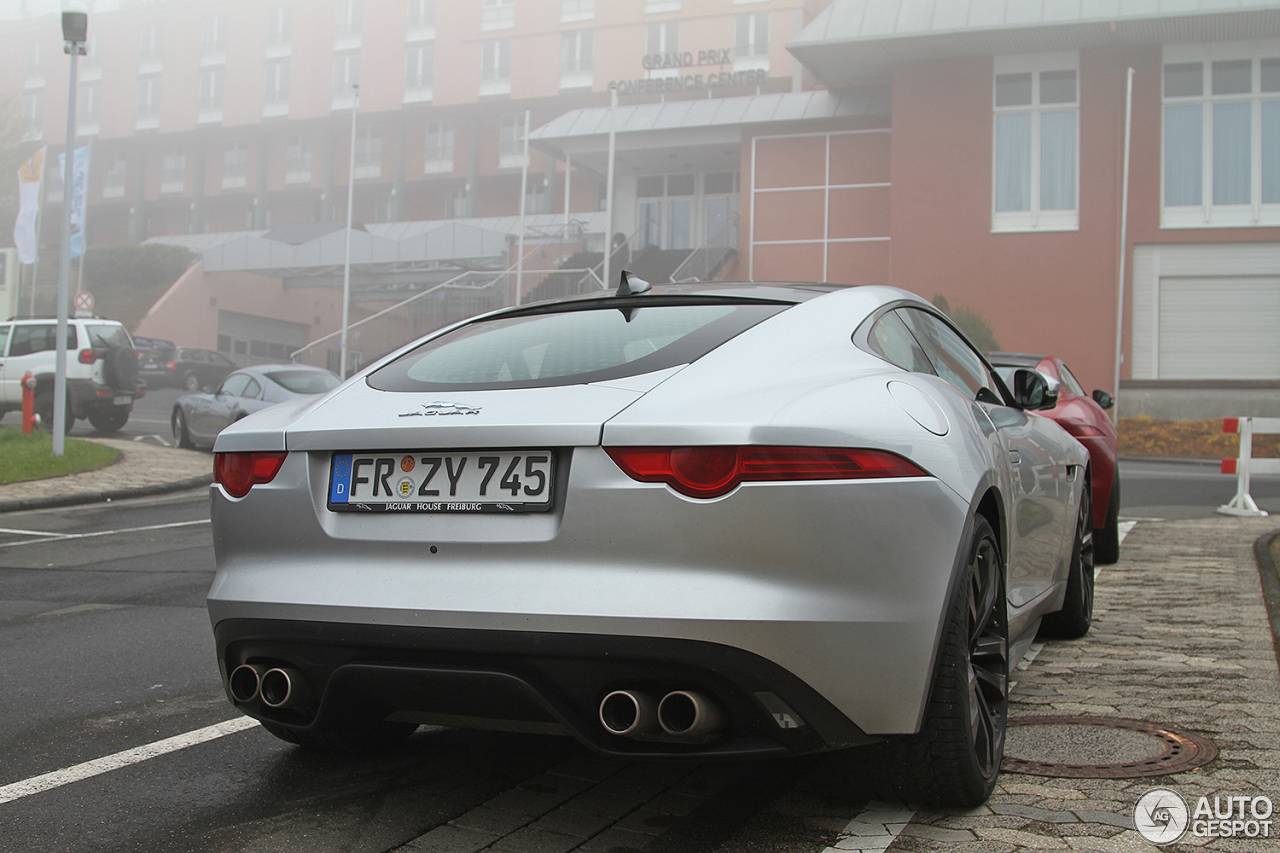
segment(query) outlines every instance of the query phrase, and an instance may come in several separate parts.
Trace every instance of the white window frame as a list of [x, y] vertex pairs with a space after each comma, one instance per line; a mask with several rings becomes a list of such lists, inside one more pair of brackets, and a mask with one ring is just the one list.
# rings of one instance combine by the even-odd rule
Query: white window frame
[[27, 91], [23, 95], [22, 115], [24, 136], [23, 140], [37, 140], [43, 138], [44, 104], [44, 90]]
[[434, 63], [435, 57], [434, 42], [427, 42], [406, 45], [405, 61], [404, 102], [422, 102], [432, 100], [434, 83]]
[[269, 46], [278, 46], [290, 44], [291, 39], [291, 8], [284, 4], [277, 4], [269, 8], [268, 13], [267, 42]]
[[525, 118], [524, 111], [509, 113], [504, 113], [501, 117], [499, 140], [499, 169], [518, 169], [524, 167], [524, 140]]
[[[738, 13], [734, 17], [734, 71], [757, 70], [767, 71], [769, 67], [770, 35], [770, 13], [766, 11]], [[745, 24], [747, 39], [745, 44], [739, 41], [739, 35]]]
[[592, 29], [579, 29], [562, 32], [560, 83], [560, 89], [581, 88], [590, 88], [593, 84], [593, 65], [594, 35]]
[[354, 103], [354, 93], [351, 86], [359, 84], [360, 76], [360, 51], [348, 51], [333, 54], [333, 67], [331, 101], [331, 109], [338, 109], [350, 108]]
[[362, 0], [337, 0], [335, 7], [335, 39], [360, 38], [362, 31]]
[[160, 193], [165, 194], [179, 194], [185, 192], [186, 172], [186, 160], [185, 153], [179, 148], [174, 147], [169, 149], [162, 157]]
[[78, 85], [77, 104], [77, 125], [80, 133], [86, 132], [86, 125], [96, 126], [99, 124], [101, 109], [101, 97], [100, 82], [96, 81], [82, 82]]
[[[1262, 103], [1280, 101], [1280, 92], [1261, 92], [1261, 59], [1280, 59], [1280, 40], [1261, 40], [1198, 45], [1169, 45], [1164, 48], [1161, 69], [1161, 162], [1160, 177], [1162, 229], [1244, 227], [1267, 227], [1280, 225], [1280, 202], [1264, 203], [1262, 199], [1263, 163]], [[1214, 200], [1214, 105], [1244, 103], [1250, 105], [1250, 202], [1241, 204], [1216, 204]], [[1166, 114], [1170, 106], [1201, 104], [1201, 199], [1198, 205], [1168, 206], [1166, 197], [1168, 148]], [[1252, 84], [1250, 93], [1219, 95], [1212, 94], [1212, 66], [1215, 61], [1250, 60]], [[1202, 77], [1202, 93], [1198, 96], [1167, 97], [1164, 92], [1164, 65], [1200, 62]]]
[[596, 9], [595, 0], [561, 0], [561, 15], [560, 19], [562, 23], [571, 23], [594, 20]]
[[136, 124], [136, 129], [154, 129], [159, 127], [161, 85], [161, 77], [157, 75], [151, 75], [138, 78], [138, 94]]
[[488, 31], [510, 29], [514, 27], [514, 18], [515, 4], [514, 0], [483, 0], [481, 30]]
[[[1079, 230], [1080, 186], [1080, 67], [1078, 51], [1064, 51], [1051, 53], [996, 57], [992, 81], [992, 171], [991, 202], [992, 232], [1061, 231]], [[1045, 114], [1075, 113], [1074, 167], [1075, 177], [1075, 207], [1067, 210], [1041, 210], [1041, 145], [1042, 141], [1041, 124]], [[1030, 209], [1025, 211], [997, 211], [999, 173], [998, 125], [1001, 115], [1026, 114], [1030, 116]], [[1040, 104], [1040, 89], [1042, 72], [1074, 71], [1076, 76], [1076, 100], [1070, 104]], [[996, 106], [996, 80], [1000, 75], [1030, 73], [1032, 77], [1032, 99], [1030, 105]]]
[[383, 135], [381, 129], [370, 126], [365, 126], [359, 130], [356, 140], [354, 178], [359, 179], [377, 179], [381, 177], [383, 153]]
[[199, 106], [201, 113], [213, 111], [220, 112], [223, 105], [224, 91], [223, 68], [208, 68], [200, 71], [199, 94]]
[[286, 143], [285, 184], [309, 184], [312, 179], [313, 154], [303, 137], [299, 135], [289, 136]]
[[102, 186], [102, 199], [124, 198], [127, 179], [127, 161], [123, 156], [116, 154], [112, 158], [110, 167], [104, 171]]
[[229, 142], [223, 152], [221, 182], [221, 189], [244, 189], [247, 185], [248, 161], [248, 147], [246, 141], [242, 138], [235, 138]]
[[264, 109], [282, 105], [286, 107], [283, 114], [287, 114], [287, 108], [291, 95], [291, 65], [289, 59], [273, 59], [266, 62], [264, 68]]
[[428, 119], [425, 126], [424, 143], [424, 174], [433, 174], [452, 173], [454, 166], [456, 135], [455, 127], [452, 121], [445, 119]]
[[511, 90], [511, 38], [497, 38], [483, 41], [481, 47], [481, 75], [480, 96], [509, 95]]
[[212, 15], [204, 19], [202, 38], [202, 50], [205, 55], [225, 53], [225, 31], [224, 20], [221, 15]]

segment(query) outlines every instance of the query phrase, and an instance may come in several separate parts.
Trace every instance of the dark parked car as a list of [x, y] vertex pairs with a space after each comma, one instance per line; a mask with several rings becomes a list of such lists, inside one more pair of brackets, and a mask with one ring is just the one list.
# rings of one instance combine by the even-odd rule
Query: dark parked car
[[1041, 414], [1053, 419], [1084, 445], [1090, 454], [1093, 475], [1094, 557], [1095, 563], [1111, 564], [1119, 558], [1118, 516], [1121, 496], [1117, 461], [1118, 435], [1115, 427], [1105, 411], [1115, 405], [1112, 396], [1104, 390], [1094, 390], [1090, 397], [1061, 358], [1046, 355], [996, 352], [987, 355], [998, 373], [1009, 383], [1016, 368], [1031, 368], [1043, 374], [1058, 391], [1056, 407]]
[[190, 392], [196, 392], [205, 386], [216, 385], [238, 366], [230, 358], [216, 351], [193, 347], [160, 346], [145, 352], [139, 370], [140, 376], [146, 380], [149, 388], [170, 387], [184, 388]]
[[179, 447], [212, 446], [219, 432], [227, 426], [251, 413], [278, 403], [326, 392], [341, 383], [336, 375], [322, 368], [289, 364], [267, 364], [240, 369], [227, 376], [216, 390], [211, 388], [206, 393], [186, 394], [179, 398], [172, 411], [171, 422], [175, 442]]

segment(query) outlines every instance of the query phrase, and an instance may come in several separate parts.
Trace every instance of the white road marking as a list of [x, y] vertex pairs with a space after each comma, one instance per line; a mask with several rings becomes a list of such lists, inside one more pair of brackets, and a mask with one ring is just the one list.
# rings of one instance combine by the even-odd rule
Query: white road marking
[[0, 529], [0, 533], [39, 537], [17, 542], [0, 543], [0, 549], [26, 545], [115, 535], [185, 527], [210, 523], [211, 519], [198, 519], [187, 521], [85, 533], [57, 533], [45, 531], [35, 531], [8, 529]]
[[1127, 536], [1134, 528], [1137, 524], [1139, 520], [1131, 520], [1127, 521], [1119, 522], [1118, 526], [1119, 536], [1119, 541], [1122, 543]]
[[234, 719], [124, 751], [0, 787], [0, 805], [9, 802], [109, 772], [156, 757], [251, 728], [259, 724], [248, 716]]

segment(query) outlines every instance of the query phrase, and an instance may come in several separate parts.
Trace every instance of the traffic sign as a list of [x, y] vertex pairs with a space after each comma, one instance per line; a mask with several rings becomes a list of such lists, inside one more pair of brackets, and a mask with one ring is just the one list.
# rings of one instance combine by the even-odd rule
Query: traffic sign
[[78, 318], [84, 318], [93, 317], [92, 313], [95, 301], [93, 296], [90, 292], [84, 291], [78, 291], [74, 298], [75, 316]]

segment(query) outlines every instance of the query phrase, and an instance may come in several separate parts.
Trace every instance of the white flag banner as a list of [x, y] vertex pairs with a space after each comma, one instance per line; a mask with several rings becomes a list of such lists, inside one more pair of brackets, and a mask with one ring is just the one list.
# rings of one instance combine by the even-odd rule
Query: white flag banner
[[[72, 190], [70, 198], [71, 209], [70, 258], [80, 257], [83, 252], [83, 231], [87, 182], [89, 163], [89, 147], [83, 146], [74, 150], [72, 176]], [[59, 173], [65, 176], [66, 154], [59, 154]]]
[[19, 194], [19, 211], [14, 228], [14, 244], [17, 249], [20, 262], [26, 264], [36, 263], [38, 251], [38, 240], [36, 230], [39, 211], [40, 193], [44, 170], [45, 148], [40, 148], [18, 168]]

